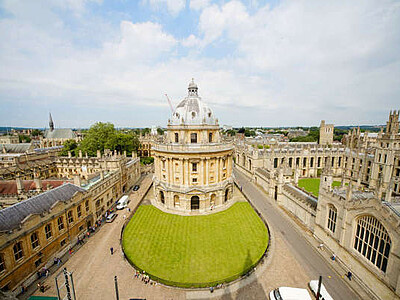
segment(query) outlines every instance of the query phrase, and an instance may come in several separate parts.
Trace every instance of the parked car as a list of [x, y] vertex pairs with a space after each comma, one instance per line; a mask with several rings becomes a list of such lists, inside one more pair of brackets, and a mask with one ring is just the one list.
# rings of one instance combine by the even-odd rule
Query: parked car
[[139, 185], [135, 185], [133, 189], [133, 191], [137, 191], [140, 187]]
[[[320, 292], [320, 300], [333, 300], [333, 299], [327, 291], [325, 287], [322, 282]], [[312, 280], [309, 282], [309, 286], [311, 290], [314, 294], [316, 296], [318, 288], [318, 280]]]
[[111, 214], [107, 216], [106, 221], [108, 223], [110, 223], [114, 221], [114, 220], [117, 216], [117, 214], [113, 213], [111, 213]]
[[279, 288], [272, 290], [269, 295], [270, 300], [312, 300], [310, 296], [308, 291], [306, 289], [287, 287], [279, 287]]

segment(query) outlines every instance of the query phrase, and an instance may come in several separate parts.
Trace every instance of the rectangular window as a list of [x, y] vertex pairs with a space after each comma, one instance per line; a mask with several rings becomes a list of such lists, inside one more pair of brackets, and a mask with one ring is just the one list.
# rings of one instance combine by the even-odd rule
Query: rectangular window
[[40, 257], [39, 259], [35, 261], [35, 267], [37, 268], [42, 264], [42, 260]]
[[299, 167], [300, 162], [300, 158], [296, 158], [296, 167]]
[[85, 204], [85, 208], [87, 213], [89, 210], [89, 201], [86, 201]]
[[65, 245], [66, 243], [66, 239], [63, 239], [60, 243], [61, 247]]
[[197, 172], [197, 163], [192, 163], [192, 172]]
[[321, 166], [321, 157], [318, 157], [317, 162], [317, 167], [320, 168]]
[[274, 168], [277, 168], [278, 166], [278, 158], [275, 158], [274, 161]]
[[313, 156], [310, 160], [310, 167], [312, 168], [314, 163], [314, 159]]
[[5, 262], [4, 257], [4, 255], [2, 254], [0, 254], [0, 273], [6, 270]]
[[192, 182], [195, 183], [197, 183], [197, 178], [192, 178]]
[[303, 167], [306, 167], [307, 163], [307, 158], [303, 158]]
[[81, 210], [81, 206], [80, 204], [77, 208], [77, 217], [80, 218], [82, 214]]
[[197, 143], [197, 133], [191, 133], [191, 143]]

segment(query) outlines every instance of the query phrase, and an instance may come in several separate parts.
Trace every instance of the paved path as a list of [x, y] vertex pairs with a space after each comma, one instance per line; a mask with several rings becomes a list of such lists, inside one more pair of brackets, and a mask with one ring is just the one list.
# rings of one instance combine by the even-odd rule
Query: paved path
[[305, 267], [313, 278], [316, 279], [322, 274], [324, 284], [331, 295], [336, 300], [342, 299], [346, 300], [359, 298], [347, 285], [342, 278], [334, 272], [327, 261], [322, 258], [314, 247], [310, 245], [302, 234], [294, 228], [294, 226], [277, 206], [273, 204], [273, 200], [269, 199], [266, 194], [259, 190], [255, 185], [250, 182], [248, 178], [241, 173], [235, 170], [235, 177], [239, 184], [243, 187], [243, 191], [252, 203], [267, 221], [272, 228], [277, 232], [278, 230], [283, 236], [285, 241], [294, 254], [300, 264]]

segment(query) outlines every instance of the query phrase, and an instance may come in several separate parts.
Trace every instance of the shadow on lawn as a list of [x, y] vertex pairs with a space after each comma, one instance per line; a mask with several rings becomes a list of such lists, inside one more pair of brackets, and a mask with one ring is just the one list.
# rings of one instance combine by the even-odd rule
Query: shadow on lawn
[[[239, 283], [239, 289], [232, 293], [229, 285], [225, 288], [225, 292], [221, 299], [224, 300], [242, 300], [251, 299], [264, 300], [268, 299], [262, 286], [254, 272], [247, 276], [254, 276], [255, 280], [248, 284], [244, 277]], [[246, 258], [243, 267], [243, 271], [246, 271], [252, 263], [251, 255], [248, 249]]]

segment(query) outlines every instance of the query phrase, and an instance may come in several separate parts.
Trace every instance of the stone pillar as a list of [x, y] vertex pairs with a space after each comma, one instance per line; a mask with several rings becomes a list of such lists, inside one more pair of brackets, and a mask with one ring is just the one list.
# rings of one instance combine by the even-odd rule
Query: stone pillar
[[206, 175], [205, 185], [208, 186], [209, 182], [209, 158], [207, 157], [205, 161], [205, 177]]
[[104, 174], [103, 170], [100, 170], [100, 179], [103, 180], [104, 180]]
[[184, 168], [185, 172], [185, 182], [186, 184], [184, 185], [188, 186], [190, 185], [189, 180], [189, 164], [188, 159], [184, 159], [184, 164], [185, 164]]
[[80, 158], [84, 157], [82, 156], [82, 152], [83, 151], [79, 150], [79, 158]]
[[80, 187], [81, 185], [81, 179], [79, 175], [74, 175], [74, 184]]
[[23, 182], [21, 178], [19, 177], [16, 178], [17, 191], [18, 195], [22, 194], [24, 189], [23, 186]]
[[201, 181], [198, 183], [203, 186], [205, 185], [205, 174], [204, 170], [205, 170], [204, 164], [205, 164], [204, 158], [201, 158], [200, 163], [200, 174], [199, 178], [201, 178]]
[[71, 151], [68, 151], [68, 158], [71, 158], [72, 156]]
[[36, 189], [37, 192], [41, 192], [42, 190], [42, 182], [40, 178], [36, 177], [35, 179], [34, 177], [34, 181]]
[[100, 150], [97, 150], [97, 158], [101, 158], [101, 154]]

